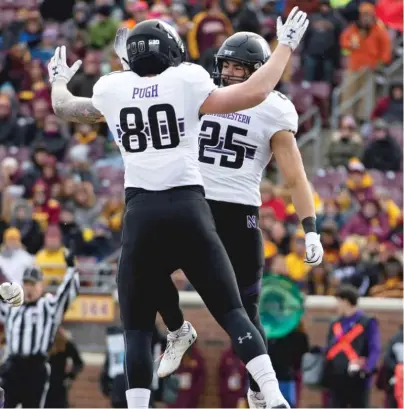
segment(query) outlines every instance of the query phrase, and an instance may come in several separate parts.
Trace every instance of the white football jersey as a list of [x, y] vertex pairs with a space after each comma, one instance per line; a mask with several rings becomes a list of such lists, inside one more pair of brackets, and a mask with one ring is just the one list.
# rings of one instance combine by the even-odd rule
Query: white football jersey
[[298, 115], [292, 102], [281, 93], [274, 91], [269, 95], [265, 101], [256, 107], [231, 114], [205, 115], [201, 118], [199, 144], [199, 158], [207, 199], [256, 206], [261, 206], [261, 200], [259, 188], [263, 172], [271, 158], [270, 139], [278, 131], [284, 130], [296, 133], [298, 126]]
[[216, 87], [206, 71], [199, 65], [184, 63], [177, 67], [171, 67], [158, 76], [150, 77], [141, 77], [131, 71], [115, 72], [104, 76], [94, 85], [92, 103], [103, 115], [121, 151], [125, 168], [125, 187], [135, 187], [154, 191], [158, 191], [186, 185], [204, 185], [200, 172], [198, 159], [199, 108]]

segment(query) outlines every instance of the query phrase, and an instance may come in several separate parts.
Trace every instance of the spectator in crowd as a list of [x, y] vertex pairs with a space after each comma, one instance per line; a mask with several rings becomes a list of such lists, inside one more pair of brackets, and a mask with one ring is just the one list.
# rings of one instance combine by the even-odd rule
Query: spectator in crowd
[[282, 198], [276, 195], [274, 187], [272, 183], [269, 179], [263, 179], [260, 187], [262, 204], [262, 208], [269, 208], [273, 209], [276, 219], [280, 221], [285, 221], [285, 212], [286, 208], [285, 203]]
[[270, 274], [280, 275], [289, 276], [289, 274], [285, 256], [284, 256], [280, 254], [276, 254], [271, 260], [270, 267]]
[[363, 164], [356, 158], [352, 158], [348, 164], [348, 176], [346, 180], [346, 186], [354, 199], [360, 203], [367, 199], [374, 197], [374, 185], [373, 180], [369, 173], [367, 173]]
[[334, 84], [334, 75], [335, 69], [339, 67], [340, 54], [339, 37], [342, 30], [342, 22], [336, 15], [330, 5], [330, 0], [320, 0], [319, 11], [310, 16], [310, 25], [303, 40], [302, 61], [304, 76], [304, 86], [308, 87], [312, 81], [325, 81], [331, 84]]
[[286, 257], [286, 263], [289, 275], [292, 279], [298, 282], [303, 282], [307, 277], [310, 267], [304, 263], [305, 253], [305, 238], [303, 230], [297, 230], [293, 237], [291, 241], [291, 251]]
[[89, 182], [94, 186], [98, 186], [98, 180], [96, 175], [91, 165], [89, 157], [90, 147], [84, 144], [80, 144], [75, 146], [70, 150], [69, 154], [71, 163], [70, 174], [76, 182]]
[[383, 187], [378, 187], [375, 192], [375, 197], [377, 197], [381, 207], [387, 215], [389, 223], [390, 228], [395, 229], [402, 219], [402, 209], [393, 201], [389, 192], [387, 188]]
[[10, 226], [18, 229], [21, 235], [21, 240], [23, 245], [27, 251], [31, 254], [35, 254], [39, 251], [43, 244], [43, 234], [40, 226], [37, 221], [32, 218], [32, 207], [29, 202], [25, 200], [21, 200], [16, 202], [13, 210], [12, 217], [10, 222]]
[[354, 157], [361, 157], [363, 149], [363, 141], [357, 130], [357, 125], [355, 119], [351, 116], [344, 116], [341, 121], [339, 130], [334, 132], [329, 146], [327, 155], [329, 164], [330, 166], [335, 168], [341, 166], [347, 167], [350, 159]]
[[332, 273], [332, 280], [335, 285], [340, 283], [349, 284], [357, 288], [357, 292], [362, 296], [367, 295], [372, 282], [368, 265], [362, 262], [360, 255], [360, 247], [353, 239], [345, 241], [341, 246], [340, 251], [340, 262]]
[[390, 171], [400, 171], [402, 160], [402, 149], [394, 138], [389, 134], [387, 122], [383, 119], [376, 119], [373, 124], [373, 139], [366, 148], [363, 155], [363, 164], [368, 169], [375, 169], [383, 172]]
[[[97, 7], [95, 11], [95, 16], [93, 20], [90, 24], [89, 34], [90, 36], [90, 44], [93, 48], [98, 49], [102, 49], [111, 44], [115, 37], [118, 26], [117, 22], [111, 17], [112, 7], [108, 4], [104, 4]], [[79, 95], [74, 92], [73, 91], [74, 95]]]
[[403, 123], [403, 85], [402, 81], [395, 81], [390, 84], [388, 96], [380, 99], [377, 103], [372, 114], [372, 119], [380, 118], [390, 123]]
[[[100, 77], [100, 60], [99, 53], [93, 50], [91, 50], [86, 53], [83, 64], [82, 72], [76, 74], [73, 78], [69, 83], [69, 89], [74, 95], [83, 97], [87, 97], [91, 98], [93, 93], [93, 87]], [[115, 28], [114, 35], [115, 37], [116, 30]]]
[[33, 194], [32, 198], [33, 210], [33, 217], [40, 225], [43, 230], [45, 230], [49, 224], [55, 224], [59, 223], [60, 208], [60, 204], [56, 200], [47, 198], [48, 196], [47, 185], [43, 181], [39, 180], [33, 187]]
[[58, 225], [50, 225], [47, 229], [44, 236], [44, 248], [38, 252], [35, 258], [35, 264], [40, 267], [43, 273], [44, 279], [47, 283], [61, 283], [66, 271], [65, 254], [65, 249], [63, 245], [61, 232]]
[[198, 407], [198, 403], [203, 392], [206, 380], [206, 374], [205, 361], [195, 342], [186, 352], [183, 358], [180, 366], [176, 372], [176, 376], [179, 381], [179, 388], [177, 398], [175, 402], [167, 404], [167, 408], [194, 408]]
[[12, 146], [19, 146], [21, 143], [21, 131], [17, 123], [17, 119], [15, 115], [13, 115], [11, 98], [5, 94], [0, 94], [0, 144], [7, 147]]
[[25, 167], [24, 172], [22, 176], [22, 182], [25, 188], [25, 197], [31, 197], [32, 193], [32, 189], [35, 183], [40, 177], [42, 174], [42, 169], [45, 164], [48, 160], [48, 152], [45, 146], [38, 145], [32, 150], [31, 160], [25, 163]]
[[403, 294], [403, 265], [402, 261], [398, 255], [392, 253], [385, 261], [381, 263], [382, 270], [379, 279], [379, 283], [375, 285], [370, 289], [369, 294], [370, 296], [386, 298], [402, 298]]
[[59, 120], [55, 115], [48, 115], [44, 121], [44, 127], [42, 131], [38, 132], [36, 137], [34, 141], [34, 147], [39, 146], [46, 146], [47, 152], [55, 157], [58, 161], [62, 161], [64, 157], [68, 141], [68, 138], [66, 134], [66, 129], [64, 132]]
[[321, 296], [331, 295], [332, 291], [332, 285], [330, 277], [330, 270], [327, 264], [323, 263], [318, 266], [312, 268], [308, 274], [307, 289], [307, 294], [310, 295], [323, 295]]
[[46, 194], [47, 198], [56, 198], [60, 196], [61, 186], [61, 179], [56, 168], [57, 164], [57, 159], [53, 156], [48, 156], [48, 157], [42, 168], [42, 174], [37, 183], [43, 183], [46, 187]]
[[89, 147], [88, 156], [90, 161], [95, 161], [99, 159], [103, 156], [104, 152], [104, 142], [102, 137], [98, 134], [98, 130], [93, 126], [89, 124], [75, 124], [75, 131], [72, 139], [69, 146], [70, 149], [75, 146], [82, 144]]
[[75, 343], [71, 340], [71, 336], [63, 327], [59, 327], [55, 337], [55, 340], [49, 354], [50, 356], [49, 362], [51, 367], [50, 384], [46, 399], [45, 408], [69, 408], [68, 397], [68, 391], [70, 388], [72, 383], [83, 369], [84, 363], [82, 359]]
[[235, 353], [232, 347], [230, 347], [223, 352], [220, 358], [219, 369], [219, 395], [221, 404], [220, 408], [235, 408], [246, 407], [247, 402], [246, 401], [247, 385], [248, 381], [247, 372], [244, 365]]
[[101, 222], [98, 222], [93, 225], [91, 230], [87, 230], [88, 235], [87, 240], [83, 245], [82, 254], [87, 256], [94, 257], [97, 262], [101, 261], [107, 257], [112, 253], [114, 249], [111, 234], [109, 230], [107, 225]]
[[21, 240], [21, 234], [19, 230], [14, 227], [11, 227], [5, 230], [3, 238], [3, 244], [0, 250], [0, 270], [5, 277], [7, 281], [14, 282], [22, 284], [24, 271], [29, 267], [33, 267], [34, 260], [32, 256], [24, 249]]
[[230, 20], [226, 16], [221, 9], [218, 0], [207, 0], [206, 2], [207, 10], [202, 11], [195, 15], [192, 21], [193, 25], [187, 36], [187, 42], [188, 52], [192, 60], [197, 61], [204, 52], [215, 45], [216, 38], [218, 33], [226, 33], [229, 37], [233, 31]]
[[[354, 407], [367, 408], [369, 404], [370, 384], [370, 378], [374, 374], [381, 352], [379, 326], [375, 318], [369, 317], [357, 307], [358, 299], [358, 292], [354, 287], [347, 285], [338, 288], [335, 295], [337, 302], [337, 311], [339, 316], [330, 326], [327, 338], [325, 371], [324, 376], [325, 385], [329, 391], [329, 408], [343, 408]], [[347, 340], [346, 335], [350, 334]]]
[[385, 407], [392, 408], [400, 408], [404, 407], [403, 392], [403, 376], [404, 354], [404, 348], [403, 327], [402, 325], [390, 340], [385, 351], [385, 352], [377, 386], [381, 389], [385, 391], [386, 397], [386, 403]]
[[105, 220], [106, 220], [111, 231], [115, 233], [120, 232], [124, 210], [125, 204], [123, 199], [123, 195], [120, 189], [116, 191], [112, 191], [110, 196], [106, 202], [103, 208], [102, 215]]
[[83, 1], [77, 1], [74, 5], [72, 17], [68, 20], [62, 25], [61, 30], [63, 35], [69, 42], [73, 42], [77, 37], [78, 33], [86, 33], [87, 26], [90, 16], [90, 8], [88, 4]]
[[74, 215], [76, 222], [81, 229], [86, 228], [86, 227], [91, 228], [95, 224], [101, 213], [104, 203], [96, 198], [93, 185], [89, 182], [83, 182], [78, 185], [75, 194], [75, 210]]
[[344, 213], [341, 213], [339, 204], [336, 199], [329, 199], [324, 201], [323, 212], [317, 216], [317, 230], [321, 231], [324, 224], [329, 223], [335, 223], [337, 229], [339, 230], [343, 225], [345, 221]]
[[148, 18], [149, 10], [149, 6], [147, 2], [141, 0], [137, 1], [129, 0], [125, 0], [125, 13], [127, 18], [124, 22], [124, 26], [131, 30], [136, 24], [146, 20]]
[[376, 15], [390, 30], [394, 30], [398, 34], [403, 34], [403, 20], [401, 17], [403, 14], [403, 6], [402, 2], [395, 0], [378, 0], [376, 4]]
[[324, 222], [319, 230], [324, 251], [324, 260], [328, 263], [333, 266], [339, 262], [340, 248], [340, 239], [338, 231], [338, 227], [335, 222], [329, 220]]
[[215, 42], [213, 46], [205, 50], [201, 55], [199, 63], [211, 74], [213, 73], [215, 60], [215, 56], [221, 46], [226, 39], [228, 34], [224, 33], [218, 33], [216, 36]]
[[271, 241], [275, 244], [277, 248], [277, 252], [280, 254], [286, 255], [289, 253], [290, 239], [288, 233], [284, 224], [279, 221], [275, 221], [272, 226], [270, 232], [270, 237]]
[[23, 137], [23, 144], [26, 146], [31, 146], [37, 137], [40, 136], [42, 131], [44, 130], [45, 120], [48, 115], [51, 114], [51, 109], [50, 102], [42, 96], [38, 96], [33, 99], [32, 106], [32, 110], [33, 114], [32, 118], [27, 118], [22, 128]]
[[377, 199], [374, 198], [368, 199], [363, 202], [360, 209], [350, 218], [348, 220], [341, 230], [341, 237], [345, 238], [351, 235], [356, 235], [366, 237], [373, 235], [381, 242], [386, 238], [389, 232], [389, 228], [388, 217], [381, 207]]
[[62, 207], [60, 215], [59, 227], [61, 231], [63, 245], [67, 248], [73, 248], [77, 249], [77, 253], [81, 255], [81, 250], [83, 247], [83, 234], [81, 230], [77, 224], [74, 218], [74, 206], [70, 205], [66, 205]]
[[371, 113], [371, 105], [366, 101], [374, 102], [375, 96], [374, 71], [382, 64], [386, 64], [390, 63], [391, 57], [391, 41], [387, 31], [382, 22], [376, 18], [373, 3], [362, 2], [359, 8], [359, 21], [351, 24], [344, 30], [340, 38], [341, 48], [349, 52], [348, 63], [348, 70], [345, 74], [346, 84], [345, 92], [343, 96], [343, 101], [347, 101], [354, 97], [365, 84], [370, 84], [371, 88], [360, 98], [358, 104], [355, 104], [353, 111], [356, 117], [362, 120], [367, 119]]

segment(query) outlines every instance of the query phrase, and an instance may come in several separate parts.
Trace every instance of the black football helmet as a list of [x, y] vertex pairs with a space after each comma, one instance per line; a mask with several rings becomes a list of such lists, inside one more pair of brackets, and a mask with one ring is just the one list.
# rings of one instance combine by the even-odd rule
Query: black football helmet
[[154, 19], [144, 21], [136, 25], [129, 33], [127, 39], [127, 51], [130, 69], [140, 76], [155, 75], [159, 74], [171, 66], [177, 66], [186, 60], [186, 53], [184, 45], [176, 30], [168, 24], [162, 21]]
[[[271, 52], [267, 42], [263, 37], [251, 32], [238, 32], [225, 40], [215, 57], [214, 69], [212, 75], [217, 85], [222, 86], [228, 85], [228, 80], [231, 79], [241, 82], [246, 80], [250, 75], [260, 67], [269, 59]], [[243, 78], [226, 76], [222, 76], [222, 67], [224, 61], [232, 61], [237, 62], [249, 69], [247, 70]]]

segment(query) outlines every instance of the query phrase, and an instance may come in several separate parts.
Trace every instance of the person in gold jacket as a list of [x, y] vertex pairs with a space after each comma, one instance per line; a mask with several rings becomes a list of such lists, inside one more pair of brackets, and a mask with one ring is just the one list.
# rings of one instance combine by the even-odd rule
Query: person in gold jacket
[[64, 251], [65, 249], [62, 243], [61, 231], [57, 225], [52, 225], [47, 228], [44, 239], [45, 244], [43, 249], [36, 254], [35, 260], [35, 264], [40, 267], [43, 273], [45, 282], [50, 283], [60, 283], [63, 279], [66, 269], [65, 255]]

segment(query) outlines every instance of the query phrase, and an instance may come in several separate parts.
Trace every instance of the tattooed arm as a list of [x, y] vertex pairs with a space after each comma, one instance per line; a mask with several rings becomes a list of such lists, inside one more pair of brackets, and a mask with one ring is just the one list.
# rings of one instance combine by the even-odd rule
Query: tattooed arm
[[104, 122], [104, 116], [93, 106], [91, 98], [77, 97], [71, 94], [67, 87], [66, 81], [61, 80], [57, 80], [53, 83], [51, 96], [52, 98], [52, 104], [55, 114], [62, 119], [72, 122], [84, 123], [91, 124], [99, 122]]

